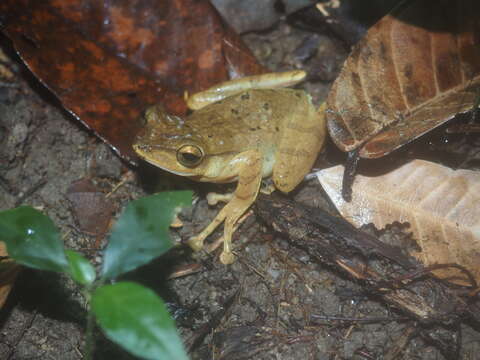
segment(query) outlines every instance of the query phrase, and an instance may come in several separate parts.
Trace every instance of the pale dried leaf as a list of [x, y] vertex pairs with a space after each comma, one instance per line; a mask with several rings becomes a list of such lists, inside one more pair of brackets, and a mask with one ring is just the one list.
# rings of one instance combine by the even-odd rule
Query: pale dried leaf
[[[317, 173], [318, 178], [327, 193], [342, 215], [356, 227], [373, 222], [380, 229], [393, 222], [408, 222], [414, 238], [422, 249], [420, 253], [411, 253], [426, 265], [454, 263], [464, 266], [480, 281], [480, 172], [465, 170], [455, 170], [433, 163], [421, 160], [414, 160], [387, 174], [375, 177], [370, 177], [359, 175], [354, 180], [352, 202], [346, 203], [341, 194], [341, 187], [344, 168], [340, 166], [322, 170]], [[466, 277], [455, 269], [434, 272], [442, 278]], [[466, 285], [466, 281], [458, 279], [454, 282]]]

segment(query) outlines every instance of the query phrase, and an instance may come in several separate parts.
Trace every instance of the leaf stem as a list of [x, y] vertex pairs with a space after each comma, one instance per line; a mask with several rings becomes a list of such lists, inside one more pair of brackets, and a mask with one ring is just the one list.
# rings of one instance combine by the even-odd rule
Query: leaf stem
[[87, 319], [86, 335], [85, 354], [85, 359], [88, 360], [93, 360], [94, 342], [94, 338], [93, 334], [95, 321], [94, 323], [94, 315], [90, 308], [88, 312]]

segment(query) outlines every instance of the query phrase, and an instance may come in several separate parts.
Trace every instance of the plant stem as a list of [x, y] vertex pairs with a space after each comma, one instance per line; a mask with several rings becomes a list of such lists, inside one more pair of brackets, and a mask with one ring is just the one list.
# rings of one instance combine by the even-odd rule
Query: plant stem
[[94, 346], [95, 345], [93, 333], [94, 329], [94, 315], [90, 308], [88, 312], [87, 319], [86, 335], [85, 354], [85, 359], [88, 360], [93, 360], [93, 356]]

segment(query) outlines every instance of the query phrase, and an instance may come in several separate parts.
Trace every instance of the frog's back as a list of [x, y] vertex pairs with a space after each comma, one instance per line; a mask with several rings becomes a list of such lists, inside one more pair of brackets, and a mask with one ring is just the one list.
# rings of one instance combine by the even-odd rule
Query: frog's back
[[295, 114], [303, 112], [301, 108], [307, 95], [303, 90], [287, 89], [252, 89], [237, 95], [232, 96], [203, 108], [193, 113], [187, 121], [195, 133], [201, 134], [211, 153], [222, 153], [244, 151], [250, 149], [257, 149], [263, 152], [275, 152], [276, 146], [282, 136], [285, 125]]

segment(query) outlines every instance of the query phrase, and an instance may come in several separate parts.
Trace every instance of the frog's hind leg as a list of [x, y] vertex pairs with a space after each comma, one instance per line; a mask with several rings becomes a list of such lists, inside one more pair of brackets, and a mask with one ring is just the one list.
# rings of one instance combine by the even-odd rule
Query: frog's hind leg
[[235, 229], [235, 225], [239, 219], [247, 210], [257, 197], [261, 182], [262, 176], [262, 156], [257, 150], [249, 150], [239, 155], [237, 161], [232, 161], [230, 166], [235, 167], [232, 170], [238, 174], [238, 182], [237, 187], [230, 201], [222, 209], [208, 226], [198, 235], [189, 240], [189, 245], [195, 250], [200, 250], [206, 237], [215, 230], [218, 225], [225, 221], [224, 228], [224, 248], [219, 260], [225, 264], [231, 264], [234, 260], [234, 256], [231, 249], [231, 243], [232, 235]]
[[276, 188], [283, 192], [287, 193], [291, 191], [300, 183], [311, 168], [319, 152], [323, 145], [326, 135], [325, 109], [326, 105], [322, 104], [318, 110], [315, 109], [307, 95], [305, 94], [298, 98], [297, 107], [294, 111], [295, 115], [285, 126], [284, 132], [279, 140], [275, 163], [273, 169], [273, 178]]
[[223, 82], [205, 90], [194, 94], [187, 99], [187, 106], [192, 110], [198, 110], [205, 106], [223, 99], [230, 96], [235, 95], [247, 90], [254, 89], [263, 89], [283, 87], [287, 87], [292, 86], [304, 80], [306, 76], [305, 72], [301, 70], [294, 70], [285, 72], [260, 74]]

